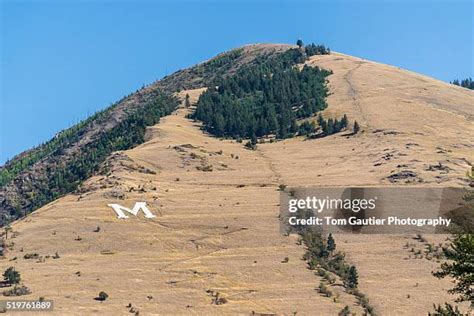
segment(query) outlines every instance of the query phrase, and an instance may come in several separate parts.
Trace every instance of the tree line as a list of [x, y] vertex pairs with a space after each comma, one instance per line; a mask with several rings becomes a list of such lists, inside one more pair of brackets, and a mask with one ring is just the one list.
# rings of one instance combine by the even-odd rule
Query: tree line
[[456, 79], [449, 83], [459, 86], [473, 90], [474, 90], [474, 82], [470, 77], [465, 79], [461, 80]]
[[319, 55], [323, 55], [330, 54], [330, 49], [324, 45], [317, 45], [313, 43], [310, 44], [305, 46], [304, 45], [303, 41], [299, 38], [296, 43], [299, 48], [302, 49], [304, 48], [304, 51], [307, 56]]

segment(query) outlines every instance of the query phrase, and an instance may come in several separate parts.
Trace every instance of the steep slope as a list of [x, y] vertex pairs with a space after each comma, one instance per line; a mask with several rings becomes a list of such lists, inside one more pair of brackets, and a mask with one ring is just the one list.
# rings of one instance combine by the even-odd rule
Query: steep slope
[[[301, 259], [304, 250], [294, 236], [284, 237], [279, 232], [279, 183], [290, 186], [323, 185], [466, 185], [464, 174], [474, 159], [473, 92], [399, 69], [340, 54], [313, 57], [306, 63], [333, 70], [334, 74], [328, 77], [331, 91], [325, 116], [346, 114], [361, 123], [362, 132], [354, 137], [342, 133], [314, 140], [295, 138], [273, 143], [259, 144], [256, 151], [246, 150], [243, 145], [231, 140], [220, 140], [203, 133], [197, 123], [184, 118], [189, 109], [180, 109], [146, 131], [146, 142], [136, 148], [112, 155], [103, 168], [103, 175], [94, 176], [85, 182], [78, 193], [61, 198], [13, 224], [7, 240], [12, 246], [0, 264], [2, 270], [14, 264], [32, 293], [27, 298], [43, 297], [55, 300], [55, 314], [129, 314], [128, 302], [142, 314], [177, 314], [268, 313], [308, 315], [321, 314], [336, 314], [346, 305], [359, 314], [361, 310], [353, 297], [334, 287], [340, 296], [335, 302], [314, 290], [320, 282]], [[452, 285], [448, 280], [437, 280], [429, 273], [440, 264], [424, 259], [409, 259], [404, 244], [412, 241], [411, 236], [386, 235], [374, 236], [338, 235], [336, 244], [347, 253], [348, 260], [356, 264], [360, 273], [360, 286], [380, 314], [419, 315], [431, 310], [432, 304], [453, 300], [445, 291]], [[142, 217], [120, 220], [107, 204], [116, 203], [130, 207], [137, 201], [146, 201], [157, 218], [147, 219]], [[181, 100], [188, 93], [194, 103], [203, 90], [197, 85], [179, 93]], [[102, 303], [93, 300], [102, 289], [111, 297]], [[215, 292], [228, 301], [219, 305], [213, 304]], [[446, 236], [426, 236], [432, 242], [442, 242]], [[23, 259], [27, 253], [37, 253], [42, 259]], [[400, 172], [411, 176], [388, 177]], [[59, 258], [51, 258], [57, 251]]]
[[113, 151], [132, 148], [143, 141], [143, 128], [158, 122], [160, 116], [167, 115], [178, 105], [172, 96], [176, 91], [210, 85], [215, 78], [229, 76], [242, 66], [254, 63], [257, 57], [265, 56], [270, 57], [291, 47], [287, 45], [266, 44], [264, 45], [250, 45], [221, 54], [210, 60], [187, 69], [178, 71], [121, 99], [113, 105], [68, 129], [61, 132], [48, 142], [18, 155], [0, 167], [0, 224], [3, 225], [14, 219], [21, 217], [55, 199], [76, 189], [78, 185], [96, 172], [99, 164]]

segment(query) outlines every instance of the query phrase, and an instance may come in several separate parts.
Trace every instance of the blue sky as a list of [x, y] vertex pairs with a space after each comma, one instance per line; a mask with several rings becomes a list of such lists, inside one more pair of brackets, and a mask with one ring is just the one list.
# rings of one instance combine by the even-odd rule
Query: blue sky
[[57, 132], [64, 129], [140, 87], [175, 71], [207, 59], [221, 52], [247, 43], [264, 42], [293, 43], [300, 37], [306, 42], [324, 43], [333, 50], [405, 68], [447, 81], [457, 78], [473, 77], [473, 2], [452, 0], [344, 1], [158, 1], [44, 1], [0, 0], [0, 164], [20, 152], [49, 139]]

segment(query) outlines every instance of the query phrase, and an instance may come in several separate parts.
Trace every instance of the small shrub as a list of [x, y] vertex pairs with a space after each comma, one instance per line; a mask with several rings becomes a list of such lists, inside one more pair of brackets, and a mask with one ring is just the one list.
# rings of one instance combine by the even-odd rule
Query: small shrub
[[426, 242], [426, 239], [420, 234], [416, 234], [416, 237], [414, 239], [419, 241], [420, 242]]
[[346, 305], [338, 314], [338, 316], [349, 316], [350, 314], [350, 310], [348, 306]]
[[28, 253], [24, 255], [24, 259], [37, 259], [39, 258], [39, 254], [37, 253]]
[[104, 300], [108, 299], [109, 295], [106, 292], [102, 291], [100, 292], [99, 293], [97, 298], [96, 296], [96, 300], [101, 301], [106, 301]]
[[257, 149], [257, 145], [250, 141], [248, 141], [245, 145], [245, 147], [252, 150], [256, 150]]
[[3, 292], [3, 295], [6, 296], [19, 296], [31, 294], [31, 292], [26, 286], [22, 285], [15, 285], [14, 288], [11, 289]]
[[356, 296], [356, 297], [358, 301], [359, 305], [363, 307], [365, 312], [368, 314], [372, 315], [376, 315], [375, 314], [373, 306], [370, 305], [369, 300], [365, 295], [358, 290], [357, 289], [353, 289], [351, 293]]
[[212, 304], [218, 305], [222, 305], [227, 303], [229, 301], [225, 298], [221, 297], [220, 296], [219, 292], [215, 292], [211, 290], [207, 290], [209, 291], [207, 292], [211, 294], [213, 298], [212, 300]]
[[227, 303], [229, 301], [225, 298], [218, 298], [215, 303], [217, 305], [222, 305]]
[[336, 282], [336, 278], [332, 276], [328, 273], [326, 272], [323, 278], [330, 284], [334, 284]]
[[435, 313], [432, 313], [431, 312], [427, 315], [432, 316], [461, 316], [463, 315], [459, 310], [457, 306], [452, 306], [451, 304], [447, 303], [446, 302], [444, 307], [440, 305], [436, 306], [436, 304], [434, 304]]
[[332, 295], [332, 293], [328, 287], [322, 282], [320, 282], [318, 289], [319, 293], [327, 297], [331, 297]]
[[213, 169], [212, 165], [204, 165], [202, 166], [196, 166], [196, 169], [200, 171], [207, 172], [212, 172], [213, 170]]

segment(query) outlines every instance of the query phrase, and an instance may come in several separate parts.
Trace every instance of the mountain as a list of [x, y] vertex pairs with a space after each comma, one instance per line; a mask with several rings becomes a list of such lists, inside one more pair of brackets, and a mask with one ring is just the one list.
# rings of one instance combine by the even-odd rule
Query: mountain
[[[303, 68], [303, 64], [332, 71], [326, 75], [328, 93], [321, 111], [324, 118], [348, 117], [349, 129], [323, 137], [290, 137], [258, 144], [252, 151], [232, 135], [222, 138], [215, 137], [215, 121], [206, 123], [190, 118], [201, 95], [219, 99], [213, 92], [232, 83], [224, 79], [242, 75], [240, 69], [256, 71], [255, 66], [271, 67], [264, 62], [296, 48], [288, 45], [258, 45], [243, 47], [167, 77], [126, 97], [111, 108], [63, 134], [66, 140], [26, 152], [7, 163], [2, 170], [35, 153], [45, 151], [32, 163], [24, 165], [2, 186], [0, 204], [6, 220], [29, 213], [34, 207], [35, 195], [53, 171], [88, 151], [93, 141], [123, 139], [127, 134], [118, 129], [112, 134], [106, 133], [128, 119], [132, 126], [148, 126], [126, 145], [105, 147], [100, 159], [96, 159], [92, 168], [77, 179], [76, 188], [69, 193], [58, 191], [51, 202], [11, 223], [6, 239], [5, 258], [0, 261], [2, 271], [13, 265], [32, 293], [20, 298], [33, 299], [40, 297], [54, 300], [56, 315], [99, 314], [113, 315], [139, 311], [141, 315], [156, 314], [261, 314], [335, 315], [347, 305], [353, 313], [362, 314], [363, 310], [356, 297], [345, 292], [338, 279], [332, 288], [333, 296], [329, 298], [316, 291], [323, 277], [310, 270], [302, 259], [305, 249], [296, 236], [283, 236], [279, 231], [279, 186], [468, 186], [465, 175], [474, 160], [474, 92], [405, 70], [334, 52], [310, 56], [289, 67]], [[378, 314], [419, 315], [432, 310], [433, 303], [453, 302], [453, 297], [445, 292], [452, 285], [449, 279], [438, 280], [430, 274], [440, 263], [425, 257], [414, 259], [409, 248], [422, 252], [428, 244], [445, 244], [446, 235], [426, 235], [421, 241], [405, 235], [336, 235], [337, 248], [346, 253], [346, 260], [358, 268], [360, 288]], [[131, 208], [137, 200], [145, 202], [156, 218], [132, 217], [121, 220], [108, 204], [115, 203]], [[143, 113], [156, 117], [156, 125], [140, 121]], [[95, 299], [101, 290], [110, 296], [103, 303]], [[349, 131], [357, 120], [361, 130], [354, 135]], [[316, 121], [317, 116], [305, 116], [297, 121]], [[244, 97], [256, 97], [248, 87]]]

